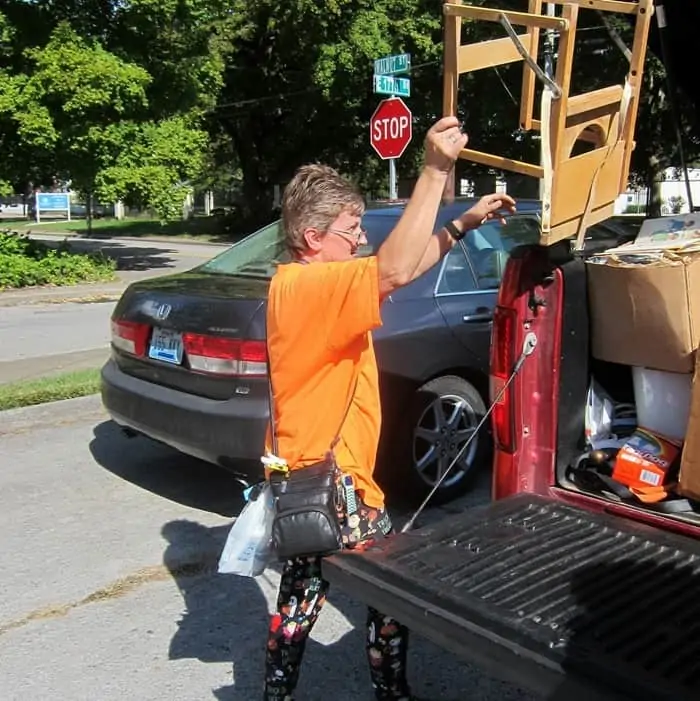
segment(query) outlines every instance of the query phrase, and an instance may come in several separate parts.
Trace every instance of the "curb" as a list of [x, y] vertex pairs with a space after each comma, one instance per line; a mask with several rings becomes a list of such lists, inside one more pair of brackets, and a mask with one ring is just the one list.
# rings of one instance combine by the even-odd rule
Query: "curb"
[[0, 411], [2, 418], [2, 424], [0, 428], [0, 436], [21, 433], [28, 433], [36, 429], [57, 424], [68, 425], [92, 416], [96, 413], [106, 413], [103, 407], [100, 394], [96, 393], [80, 397], [58, 400]]
[[21, 306], [75, 303], [81, 304], [115, 302], [119, 300], [129, 284], [125, 284], [120, 287], [73, 290], [68, 286], [62, 289], [32, 288], [24, 291], [12, 290], [0, 292], [0, 308]]
[[0, 391], [4, 387], [13, 383], [55, 378], [66, 373], [90, 370], [102, 368], [109, 359], [111, 351], [109, 343], [95, 348], [60, 353], [37, 357], [0, 361]]

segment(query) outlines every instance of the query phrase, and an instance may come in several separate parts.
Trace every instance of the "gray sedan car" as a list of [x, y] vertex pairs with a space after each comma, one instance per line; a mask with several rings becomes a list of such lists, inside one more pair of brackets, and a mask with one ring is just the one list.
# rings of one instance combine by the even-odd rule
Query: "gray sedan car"
[[[112, 316], [112, 356], [102, 370], [102, 400], [109, 413], [130, 435], [144, 435], [236, 472], [248, 482], [261, 478], [260, 460], [268, 414], [264, 316], [269, 279], [285, 254], [279, 222], [273, 222], [192, 271], [133, 283], [124, 293]], [[440, 263], [414, 283], [392, 294], [382, 307], [383, 326], [373, 334], [380, 371], [384, 421], [377, 472], [390, 497], [408, 497], [412, 502], [423, 497], [458, 458], [435, 498], [444, 502], [464, 492], [479, 469], [488, 469], [490, 444], [488, 429], [474, 439], [467, 450], [462, 450], [486, 411], [491, 318], [501, 274], [513, 247], [538, 240], [538, 202], [518, 201], [518, 214], [509, 217], [505, 225], [490, 222], [468, 234]], [[403, 211], [402, 203], [370, 207], [363, 220], [370, 243], [359, 255], [369, 255], [381, 245]], [[437, 225], [469, 208], [471, 201], [458, 201], [440, 208]], [[606, 229], [602, 237], [618, 235]]]

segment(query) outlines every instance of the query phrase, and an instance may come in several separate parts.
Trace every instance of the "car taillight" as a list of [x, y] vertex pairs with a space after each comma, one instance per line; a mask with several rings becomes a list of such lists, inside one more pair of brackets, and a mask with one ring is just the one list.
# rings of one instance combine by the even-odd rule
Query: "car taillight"
[[126, 353], [140, 357], [145, 356], [148, 337], [150, 329], [149, 325], [132, 321], [120, 320], [111, 320], [111, 341], [113, 346]]
[[184, 349], [188, 359], [191, 369], [201, 372], [216, 374], [252, 377], [261, 377], [266, 375], [267, 363], [266, 345], [264, 341], [234, 339], [191, 333], [183, 333], [183, 339]]
[[[495, 307], [493, 323], [490, 380], [490, 389], [491, 401], [496, 400], [499, 394], [503, 389], [512, 372], [517, 359], [515, 355], [515, 337], [517, 316], [515, 310], [502, 307]], [[512, 386], [509, 386], [495, 404], [492, 416], [492, 422], [495, 442], [498, 449], [509, 452], [514, 452], [514, 417], [513, 394]]]
[[[517, 338], [518, 324], [517, 300], [520, 294], [520, 284], [525, 258], [517, 258], [511, 257], [507, 264], [498, 294], [497, 304], [494, 313], [491, 343], [490, 366], [490, 390], [491, 402], [496, 399], [505, 386], [512, 373], [521, 353], [521, 349], [515, 347], [519, 342]], [[511, 453], [515, 452], [515, 394], [512, 382], [496, 403], [492, 415], [492, 424], [495, 444], [498, 450]]]

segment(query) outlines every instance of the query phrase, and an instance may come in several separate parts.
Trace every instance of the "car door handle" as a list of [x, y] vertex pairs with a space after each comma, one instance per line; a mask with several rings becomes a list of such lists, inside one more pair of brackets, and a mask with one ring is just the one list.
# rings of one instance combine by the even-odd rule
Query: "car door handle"
[[472, 323], [481, 322], [492, 321], [493, 316], [492, 312], [479, 312], [463, 316], [463, 323]]

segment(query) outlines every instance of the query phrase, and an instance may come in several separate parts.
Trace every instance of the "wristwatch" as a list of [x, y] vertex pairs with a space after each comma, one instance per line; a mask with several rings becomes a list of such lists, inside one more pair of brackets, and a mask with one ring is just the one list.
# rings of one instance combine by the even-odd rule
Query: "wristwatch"
[[455, 241], [460, 241], [466, 235], [467, 231], [462, 231], [455, 225], [453, 220], [450, 220], [443, 225], [443, 229], [444, 227]]

